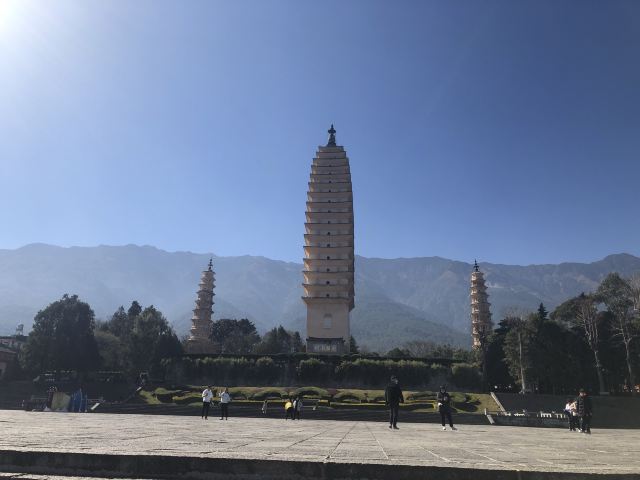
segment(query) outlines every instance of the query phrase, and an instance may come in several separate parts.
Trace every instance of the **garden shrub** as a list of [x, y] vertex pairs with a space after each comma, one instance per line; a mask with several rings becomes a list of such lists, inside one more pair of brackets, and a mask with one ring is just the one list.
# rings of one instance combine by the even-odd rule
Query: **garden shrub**
[[311, 382], [323, 382], [332, 379], [334, 371], [333, 364], [324, 362], [316, 358], [310, 358], [306, 360], [301, 360], [298, 365], [298, 376], [300, 380]]
[[301, 387], [292, 392], [296, 396], [301, 396], [309, 398], [328, 398], [329, 394], [327, 390], [315, 387]]
[[436, 393], [429, 391], [422, 391], [420, 392], [414, 392], [404, 396], [407, 401], [436, 401]]
[[279, 399], [283, 398], [283, 394], [282, 390], [265, 388], [254, 393], [251, 397], [251, 399], [256, 400], [262, 401], [266, 399]]
[[392, 375], [397, 375], [402, 386], [415, 385], [426, 385], [430, 377], [430, 371], [429, 364], [421, 361], [409, 360], [378, 360], [364, 359], [360, 358], [353, 361], [342, 361], [336, 369], [336, 377], [343, 382], [352, 384], [377, 385], [386, 385]]
[[265, 384], [273, 383], [279, 379], [282, 369], [271, 357], [261, 357], [256, 360], [253, 375], [254, 378], [261, 383]]
[[202, 396], [198, 393], [194, 392], [192, 393], [188, 393], [184, 395], [177, 395], [172, 397], [172, 402], [179, 405], [183, 405], [195, 403], [202, 403]]
[[477, 365], [461, 363], [459, 364], [454, 364], [451, 370], [450, 380], [456, 387], [466, 387], [470, 389], [479, 389], [481, 385], [481, 375]]
[[360, 403], [363, 398], [362, 396], [350, 391], [343, 391], [335, 395], [333, 400], [337, 402], [349, 402], [356, 403], [354, 402]]

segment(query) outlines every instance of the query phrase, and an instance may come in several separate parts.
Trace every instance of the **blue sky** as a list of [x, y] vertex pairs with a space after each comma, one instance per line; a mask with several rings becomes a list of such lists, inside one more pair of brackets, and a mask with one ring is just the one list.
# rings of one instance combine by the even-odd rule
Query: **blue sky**
[[34, 241], [61, 245], [150, 244], [160, 248], [231, 255], [251, 254], [298, 262], [302, 257], [304, 210], [311, 159], [333, 121], [351, 160], [356, 218], [356, 254], [381, 257], [439, 256], [461, 260], [524, 264], [595, 260], [619, 251], [640, 255], [640, 2], [634, 1], [268, 1], [63, 1], [0, 1], [0, 248], [15, 248]]

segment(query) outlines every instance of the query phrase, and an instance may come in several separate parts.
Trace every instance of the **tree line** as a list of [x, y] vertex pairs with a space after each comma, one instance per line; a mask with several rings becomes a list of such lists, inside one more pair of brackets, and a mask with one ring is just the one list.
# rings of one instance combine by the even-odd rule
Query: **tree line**
[[515, 387], [521, 392], [568, 393], [583, 387], [593, 392], [609, 392], [632, 391], [637, 384], [637, 373], [640, 366], [640, 342], [636, 341], [640, 333], [640, 275], [626, 279], [615, 273], [611, 273], [603, 279], [594, 293], [583, 293], [564, 302], [549, 314], [542, 303], [535, 313], [512, 311], [502, 319], [487, 340], [486, 346], [479, 359], [485, 370], [487, 383], [490, 388], [507, 389]]
[[80, 300], [77, 295], [65, 295], [61, 299], [52, 303], [36, 314], [32, 330], [20, 355], [21, 365], [24, 371], [35, 374], [51, 371], [75, 371], [82, 373], [98, 370], [120, 371], [133, 374], [143, 371], [153, 371], [159, 366], [162, 358], [183, 354], [182, 345], [171, 326], [160, 310], [152, 306], [144, 308], [135, 300], [126, 311], [121, 305], [108, 321], [100, 322], [95, 319], [95, 315], [89, 304]]
[[[386, 356], [396, 360], [427, 358], [453, 359], [481, 370], [485, 389], [492, 389], [547, 393], [569, 393], [583, 387], [595, 392], [615, 392], [632, 389], [637, 383], [637, 374], [640, 364], [640, 275], [627, 279], [614, 272], [605, 277], [594, 292], [581, 294], [566, 301], [549, 313], [542, 303], [535, 312], [509, 311], [484, 341], [480, 351], [457, 348], [418, 339], [386, 352]], [[21, 365], [26, 372], [37, 373], [46, 371], [73, 370], [84, 372], [101, 369], [131, 373], [160, 371], [162, 358], [181, 356], [184, 352], [185, 337], [181, 341], [163, 314], [153, 306], [143, 307], [135, 300], [129, 308], [119, 307], [108, 321], [97, 321], [91, 307], [74, 295], [65, 295], [36, 314], [26, 345], [21, 353]], [[288, 354], [305, 351], [305, 346], [299, 332], [276, 326], [261, 336], [249, 319], [221, 319], [214, 322], [210, 339], [219, 346], [221, 353], [240, 355]], [[351, 353], [374, 358], [379, 355], [359, 346], [352, 336], [350, 340]], [[305, 369], [324, 368], [311, 363], [303, 365]]]
[[[118, 371], [133, 375], [143, 372], [160, 373], [163, 358], [183, 355], [186, 336], [180, 339], [161, 311], [153, 306], [144, 307], [134, 300], [127, 310], [121, 305], [107, 321], [96, 320], [94, 312], [88, 303], [84, 302], [76, 295], [65, 294], [61, 299], [52, 303], [36, 314], [32, 329], [20, 354], [20, 365], [25, 373], [36, 374], [51, 371], [76, 371], [82, 373], [99, 370]], [[220, 346], [221, 353], [236, 354], [270, 354], [304, 352], [305, 347], [299, 332], [287, 330], [281, 326], [274, 328], [261, 337], [253, 323], [247, 319], [222, 319], [214, 322], [210, 338]]]

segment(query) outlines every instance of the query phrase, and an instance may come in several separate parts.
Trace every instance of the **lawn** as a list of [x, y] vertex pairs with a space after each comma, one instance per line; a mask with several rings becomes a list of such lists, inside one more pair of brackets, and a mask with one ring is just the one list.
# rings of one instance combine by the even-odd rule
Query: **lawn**
[[[328, 389], [310, 386], [306, 387], [258, 387], [242, 386], [240, 387], [230, 387], [229, 391], [235, 404], [261, 404], [265, 399], [271, 402], [283, 401], [290, 397], [301, 395], [305, 398], [307, 405], [314, 404], [320, 408], [349, 409], [375, 409], [384, 408], [384, 390], [348, 389]], [[201, 402], [201, 392], [206, 387], [199, 385], [190, 385], [173, 389], [158, 388], [141, 392], [141, 399], [150, 404], [171, 404], [200, 406]], [[454, 410], [462, 412], [476, 414], [483, 414], [485, 407], [489, 410], [497, 410], [497, 406], [489, 394], [451, 392]], [[437, 410], [436, 392], [428, 391], [416, 391], [410, 390], [404, 392], [405, 402], [402, 406], [403, 409], [421, 412], [433, 412]], [[223, 387], [217, 386], [211, 386], [215, 396], [219, 395]]]

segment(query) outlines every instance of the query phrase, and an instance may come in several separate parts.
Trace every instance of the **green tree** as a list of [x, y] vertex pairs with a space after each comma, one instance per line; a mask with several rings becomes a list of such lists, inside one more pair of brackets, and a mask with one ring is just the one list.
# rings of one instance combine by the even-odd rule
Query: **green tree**
[[23, 365], [29, 372], [41, 372], [47, 370], [75, 370], [79, 372], [86, 372], [96, 367], [99, 362], [98, 350], [94, 335], [95, 324], [94, 313], [88, 304], [79, 300], [78, 296], [65, 294], [60, 300], [52, 303], [35, 316], [33, 328], [28, 337], [23, 354]]
[[139, 316], [142, 312], [142, 308], [140, 304], [135, 300], [134, 300], [129, 308], [127, 312], [127, 314], [129, 317], [132, 324], [133, 324], [134, 319]]
[[626, 362], [628, 373], [628, 381], [633, 392], [635, 384], [635, 374], [632, 363], [632, 356], [631, 343], [637, 337], [640, 330], [638, 324], [638, 320], [633, 309], [634, 305], [633, 290], [631, 284], [617, 273], [610, 273], [601, 283], [595, 295], [596, 300], [605, 304], [608, 310], [612, 315], [614, 322], [613, 326], [616, 336], [623, 345], [625, 350]]
[[304, 351], [304, 346], [298, 332], [293, 332], [286, 330], [281, 324], [279, 327], [275, 327], [264, 335], [261, 342], [256, 347], [257, 353], [262, 354], [294, 353]]
[[106, 370], [119, 371], [126, 371], [131, 368], [128, 362], [129, 356], [126, 344], [119, 337], [108, 331], [100, 330], [95, 332], [95, 337], [100, 358], [101, 368]]
[[567, 336], [569, 332], [559, 323], [548, 319], [547, 312], [542, 305], [535, 317], [530, 318], [533, 336], [530, 348], [532, 370], [531, 377], [535, 382], [538, 391], [542, 393], [560, 393], [575, 375], [568, 367], [571, 362], [566, 345]]
[[211, 340], [219, 344], [223, 353], [240, 354], [246, 354], [253, 353], [256, 345], [260, 342], [260, 337], [257, 332], [255, 325], [247, 319], [235, 320], [237, 319], [221, 319], [213, 322], [212, 329]]
[[544, 321], [548, 320], [548, 312], [545, 307], [542, 301], [539, 305], [537, 313], [539, 321], [543, 322]]
[[533, 323], [535, 316], [530, 314], [523, 318], [517, 315], [512, 316], [507, 320], [511, 327], [505, 337], [504, 349], [505, 355], [505, 361], [509, 368], [510, 375], [519, 382], [523, 393], [529, 391], [528, 377], [531, 372], [532, 364], [531, 346], [534, 335]]
[[350, 342], [349, 350], [351, 354], [359, 354], [360, 352], [360, 350], [355, 338], [351, 335], [349, 344]]
[[391, 350], [387, 352], [386, 356], [388, 357], [395, 358], [410, 358], [411, 354], [409, 350], [396, 347]]
[[136, 308], [130, 308], [131, 315], [125, 311], [123, 306], [120, 306], [114, 313], [109, 321], [102, 324], [100, 329], [111, 333], [117, 337], [124, 339], [131, 335], [135, 318], [139, 313], [132, 315], [139, 308], [139, 304], [134, 301]]
[[162, 313], [153, 306], [149, 306], [134, 318], [133, 330], [128, 343], [131, 362], [134, 371], [153, 371], [157, 369], [162, 359], [166, 357], [176, 356], [182, 354], [182, 347], [175, 333]]
[[601, 323], [602, 317], [599, 313], [597, 308], [596, 301], [593, 296], [588, 296], [583, 293], [581, 295], [565, 302], [556, 308], [552, 315], [552, 318], [569, 323], [577, 328], [581, 333], [584, 340], [593, 354], [600, 392], [606, 392], [600, 350]]
[[498, 322], [498, 328], [495, 329], [489, 340], [485, 357], [487, 380], [491, 388], [499, 390], [506, 389], [510, 389], [516, 382], [509, 372], [509, 368], [505, 360], [505, 356], [504, 348], [506, 335], [511, 330], [510, 316]]

